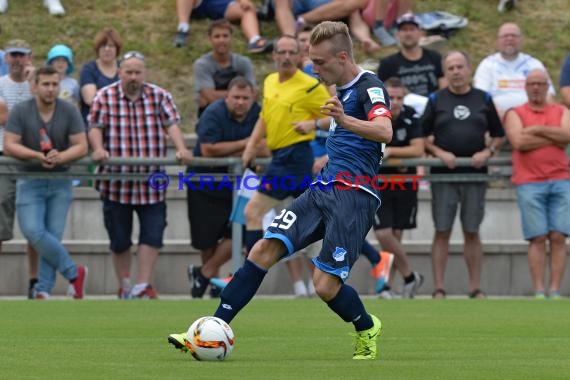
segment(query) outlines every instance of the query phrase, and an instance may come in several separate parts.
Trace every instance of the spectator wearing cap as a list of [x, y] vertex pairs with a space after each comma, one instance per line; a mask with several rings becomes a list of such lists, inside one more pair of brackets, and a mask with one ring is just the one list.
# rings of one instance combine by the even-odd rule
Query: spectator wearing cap
[[[473, 81], [475, 87], [490, 93], [501, 118], [508, 109], [524, 104], [528, 101], [527, 94], [525, 90], [525, 81], [529, 72], [535, 69], [546, 71], [544, 64], [539, 60], [520, 51], [523, 43], [523, 35], [518, 25], [511, 23], [505, 23], [499, 29], [497, 36], [497, 43], [498, 52], [488, 56], [481, 61], [476, 70]], [[554, 88], [549, 78], [548, 96], [550, 101], [555, 94]]]
[[[33, 74], [34, 70], [31, 60], [32, 51], [29, 44], [25, 40], [15, 39], [8, 42], [5, 48], [5, 58], [9, 68], [9, 72], [0, 78], [0, 155], [3, 155], [4, 129], [11, 110], [16, 104], [32, 97], [29, 80]], [[15, 189], [16, 179], [0, 174], [0, 253], [2, 242], [13, 239], [13, 229], [15, 209]], [[29, 244], [27, 250], [29, 264], [30, 290], [28, 296], [31, 297], [33, 288], [37, 282], [38, 270], [38, 256]], [[13, 168], [5, 166], [0, 166], [0, 170], [4, 172], [14, 172]]]
[[396, 23], [397, 29], [396, 36], [400, 43], [400, 47], [399, 52], [381, 59], [379, 63], [378, 72], [378, 77], [384, 81], [391, 77], [396, 77], [400, 79], [405, 87], [412, 93], [424, 96], [428, 96], [431, 93], [445, 87], [447, 83], [442, 70], [442, 58], [439, 52], [420, 46], [420, 41], [422, 34], [419, 21], [415, 15], [411, 13], [406, 13], [397, 19]]
[[[62, 5], [60, 1], [61, 0], [43, 0], [43, 5], [47, 8], [50, 15], [59, 16], [61, 16], [65, 14], [65, 10]], [[7, 11], [8, 7], [8, 0], [0, 0], [0, 13], [4, 13]]]
[[[107, 158], [124, 157], [159, 158], [167, 155], [167, 134], [176, 148], [176, 157], [184, 165], [190, 164], [192, 155], [185, 145], [183, 135], [179, 126], [180, 116], [169, 92], [145, 81], [146, 71], [145, 57], [141, 53], [132, 51], [124, 54], [120, 62], [118, 81], [99, 90], [93, 100], [88, 118], [89, 126], [89, 139], [93, 151], [92, 159], [100, 164], [98, 173], [142, 174], [147, 177], [152, 173], [165, 172], [164, 166], [155, 165], [145, 166], [106, 165]], [[165, 187], [146, 179], [116, 179], [112, 180], [97, 180], [95, 186], [102, 200], [105, 227], [108, 232], [115, 270], [120, 287], [118, 294], [120, 298], [157, 298], [157, 293], [149, 283], [163, 242], [163, 234], [166, 227], [166, 216]], [[131, 256], [133, 217], [135, 211], [138, 217], [140, 229], [137, 253], [137, 274], [135, 286], [130, 289]]]
[[76, 79], [75, 79], [70, 76], [74, 71], [73, 51], [68, 46], [61, 44], [59, 44], [52, 47], [48, 53], [46, 65], [52, 65], [59, 74], [60, 76], [60, 87], [59, 98], [67, 101], [79, 107], [80, 94], [79, 91], [79, 85]]

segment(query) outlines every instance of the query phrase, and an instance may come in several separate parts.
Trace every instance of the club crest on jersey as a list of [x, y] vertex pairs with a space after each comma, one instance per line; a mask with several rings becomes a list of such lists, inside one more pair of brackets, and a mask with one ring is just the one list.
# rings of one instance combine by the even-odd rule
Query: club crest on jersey
[[379, 102], [384, 103], [386, 103], [385, 100], [384, 93], [382, 89], [378, 87], [367, 88], [367, 92], [372, 104]]
[[344, 248], [338, 247], [337, 246], [333, 254], [334, 255], [332, 255], [335, 261], [339, 262], [343, 261], [345, 257], [347, 252]]
[[453, 111], [454, 116], [456, 119], [463, 120], [467, 119], [470, 115], [470, 111], [468, 107], [461, 105], [459, 105], [455, 107]]
[[405, 128], [401, 128], [396, 131], [396, 137], [398, 141], [403, 141], [406, 139], [407, 135], [407, 131]]

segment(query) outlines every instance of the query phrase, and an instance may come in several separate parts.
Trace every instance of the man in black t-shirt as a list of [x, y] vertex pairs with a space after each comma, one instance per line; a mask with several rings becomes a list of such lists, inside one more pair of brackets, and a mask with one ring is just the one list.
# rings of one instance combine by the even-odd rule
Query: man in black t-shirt
[[384, 81], [391, 77], [397, 77], [401, 79], [404, 86], [412, 93], [420, 95], [427, 96], [431, 93], [445, 87], [447, 84], [443, 74], [441, 62], [441, 55], [436, 51], [428, 49], [422, 48], [419, 43], [422, 35], [417, 18], [412, 13], [407, 13], [398, 18], [396, 23], [397, 27], [397, 31], [396, 35], [400, 43], [400, 50], [399, 52], [381, 59], [379, 65], [377, 73], [379, 78]]
[[[444, 162], [445, 167], [432, 169], [432, 173], [486, 173], [486, 163], [504, 143], [504, 132], [496, 110], [489, 94], [471, 86], [472, 69], [467, 54], [457, 51], [450, 51], [443, 61], [444, 74], [449, 84], [448, 87], [431, 95], [421, 120], [426, 138], [426, 150]], [[449, 240], [458, 205], [461, 205], [460, 217], [464, 236], [464, 256], [469, 272], [470, 298], [480, 298], [485, 296], [480, 289], [480, 276], [482, 257], [482, 249], [479, 233], [479, 227], [483, 219], [486, 188], [486, 182], [435, 182], [431, 184], [432, 194], [432, 213], [435, 226], [435, 234], [432, 247], [432, 259], [435, 287], [434, 298], [445, 298], [444, 283], [444, 272], [448, 254]], [[471, 157], [472, 167], [456, 167], [456, 157]], [[485, 133], [490, 135], [490, 142], [486, 143]]]

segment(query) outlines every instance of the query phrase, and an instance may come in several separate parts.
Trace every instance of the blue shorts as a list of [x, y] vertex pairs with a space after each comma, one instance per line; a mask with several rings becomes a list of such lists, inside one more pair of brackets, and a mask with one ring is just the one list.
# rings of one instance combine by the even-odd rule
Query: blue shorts
[[[331, 2], [331, 0], [289, 0], [292, 5], [291, 7], [294, 15], [297, 16], [308, 12], [323, 5]], [[272, 0], [273, 9], [275, 9], [275, 0]]]
[[202, 0], [197, 7], [192, 10], [191, 18], [200, 19], [209, 18], [212, 20], [224, 19], [225, 14], [228, 7], [235, 0]]
[[551, 181], [518, 185], [516, 187], [517, 200], [521, 215], [522, 223], [523, 235], [526, 240], [529, 240], [539, 236], [545, 236], [551, 231], [559, 232], [567, 236], [570, 236], [570, 180], [558, 180]]
[[290, 196], [295, 198], [302, 194], [309, 186], [312, 180], [312, 168], [314, 160], [313, 152], [309, 142], [303, 142], [294, 145], [273, 151], [271, 161], [264, 174], [258, 191], [270, 197], [278, 200], [282, 200]]
[[322, 248], [318, 256], [312, 261], [319, 270], [337, 276], [343, 281], [347, 280], [351, 268], [359, 256], [364, 240], [372, 225], [376, 209], [379, 203], [378, 199], [364, 191], [352, 189], [342, 190], [333, 186], [323, 190], [318, 187], [312, 188], [306, 191], [278, 214], [268, 228], [264, 238], [274, 238], [283, 242], [287, 249], [286, 257], [323, 238]]
[[114, 253], [121, 253], [126, 251], [131, 247], [132, 243], [131, 239], [133, 223], [133, 210], [137, 214], [139, 221], [140, 228], [139, 239], [139, 245], [144, 244], [157, 249], [163, 247], [163, 234], [167, 224], [166, 219], [166, 206], [165, 202], [159, 202], [154, 204], [144, 205], [130, 205], [103, 199], [103, 210], [104, 222], [110, 241], [110, 250]]

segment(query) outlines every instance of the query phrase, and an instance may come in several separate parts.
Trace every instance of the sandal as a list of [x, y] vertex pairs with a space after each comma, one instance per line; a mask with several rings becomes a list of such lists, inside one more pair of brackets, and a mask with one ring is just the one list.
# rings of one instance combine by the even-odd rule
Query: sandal
[[469, 298], [472, 299], [477, 299], [486, 298], [486, 294], [482, 291], [480, 289], [476, 289], [468, 294]]
[[432, 294], [432, 298], [437, 299], [442, 299], [446, 298], [446, 293], [444, 289], [438, 288]]

